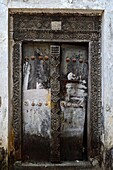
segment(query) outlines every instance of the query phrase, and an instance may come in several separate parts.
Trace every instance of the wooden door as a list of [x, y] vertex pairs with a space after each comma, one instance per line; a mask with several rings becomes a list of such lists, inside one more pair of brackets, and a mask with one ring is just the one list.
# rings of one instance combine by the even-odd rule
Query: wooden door
[[36, 161], [49, 161], [50, 159], [50, 141], [51, 113], [51, 98], [50, 77], [50, 44], [28, 43], [23, 45], [23, 110], [22, 108], [23, 112], [22, 111], [23, 117], [23, 153], [22, 151], [23, 156], [23, 160]]
[[88, 91], [87, 87], [88, 81], [88, 58], [87, 45], [83, 44], [57, 43], [34, 43], [23, 43], [23, 70], [22, 101], [22, 116], [23, 122], [22, 126], [23, 136], [22, 153], [23, 161], [42, 162], [56, 162], [67, 161], [82, 160], [87, 158], [87, 97]]

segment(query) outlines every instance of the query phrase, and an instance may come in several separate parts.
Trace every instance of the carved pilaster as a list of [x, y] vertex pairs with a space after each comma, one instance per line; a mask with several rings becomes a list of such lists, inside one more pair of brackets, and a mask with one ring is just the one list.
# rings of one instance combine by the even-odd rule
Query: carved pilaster
[[15, 155], [17, 159], [20, 159], [21, 157], [21, 118], [22, 120], [21, 115], [21, 76], [22, 72], [21, 67], [21, 44], [22, 43], [19, 42], [15, 43], [13, 49], [14, 47], [13, 52], [13, 120], [14, 136], [14, 141]]
[[60, 57], [60, 46], [51, 46], [51, 63], [50, 65], [51, 69], [50, 73], [51, 81], [50, 79], [51, 87], [51, 162], [57, 163], [60, 162], [60, 83], [59, 79], [60, 75], [59, 71]]
[[91, 102], [90, 100], [91, 106], [90, 104], [91, 112], [91, 120], [90, 118], [91, 126], [92, 137], [91, 140], [92, 156], [96, 155], [96, 154], [98, 155], [100, 151], [100, 143], [101, 127], [101, 66], [100, 49], [98, 43], [98, 41], [94, 41], [92, 42], [91, 51]]

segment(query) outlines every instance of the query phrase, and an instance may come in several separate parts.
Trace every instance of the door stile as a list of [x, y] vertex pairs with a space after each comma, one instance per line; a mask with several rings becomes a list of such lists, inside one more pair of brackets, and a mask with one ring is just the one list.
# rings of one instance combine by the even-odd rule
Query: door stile
[[60, 79], [59, 81], [60, 73], [60, 46], [57, 46], [51, 45], [50, 48], [51, 61], [50, 64], [50, 76], [51, 92], [51, 140], [50, 144], [51, 152], [51, 162], [55, 163], [59, 163], [60, 161], [60, 125], [61, 127], [60, 118]]

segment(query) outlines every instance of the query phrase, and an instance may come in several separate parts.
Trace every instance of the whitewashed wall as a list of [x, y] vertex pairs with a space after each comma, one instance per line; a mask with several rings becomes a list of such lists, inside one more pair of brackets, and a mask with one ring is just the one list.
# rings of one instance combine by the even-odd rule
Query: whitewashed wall
[[6, 148], [7, 147], [7, 143], [8, 139], [7, 140], [8, 132], [8, 11], [7, 2], [0, 1], [0, 96], [1, 100], [0, 111], [0, 147], [2, 146]]
[[106, 148], [111, 148], [113, 145], [113, 1], [111, 0], [56, 0], [4, 0], [0, 0], [0, 95], [1, 99], [0, 112], [0, 145], [4, 146], [4, 148], [7, 148], [8, 138], [8, 106], [8, 94], [9, 94], [8, 90], [8, 86], [10, 86], [10, 83], [8, 83], [8, 57], [9, 59], [8, 50], [8, 10], [14, 9], [18, 9], [22, 8], [27, 9], [35, 9], [37, 12], [42, 9], [46, 9], [46, 10], [51, 8], [52, 13], [53, 12], [57, 9], [59, 10], [64, 9], [67, 11], [70, 9], [70, 11], [79, 10], [84, 13], [85, 12], [96, 12], [96, 10], [103, 10], [102, 36], [102, 54], [101, 52], [102, 60], [102, 98], [103, 104], [102, 109], [103, 115], [103, 119], [102, 119], [104, 127], [103, 141], [105, 144]]

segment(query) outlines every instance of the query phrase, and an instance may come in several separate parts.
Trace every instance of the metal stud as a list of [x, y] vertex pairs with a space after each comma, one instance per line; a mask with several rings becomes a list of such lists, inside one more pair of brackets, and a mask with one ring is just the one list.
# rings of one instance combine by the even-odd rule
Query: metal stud
[[43, 60], [43, 57], [41, 56], [37, 57], [40, 59], [38, 60]]
[[83, 63], [83, 59], [81, 57], [79, 60], [80, 63]]
[[33, 101], [31, 105], [34, 106], [35, 106], [35, 103]]
[[47, 60], [50, 58], [47, 56], [45, 56], [44, 59]]
[[35, 60], [35, 56], [31, 56], [31, 60]]
[[41, 101], [39, 104], [38, 102], [38, 106], [42, 106], [42, 105]]
[[76, 58], [73, 58], [72, 61], [75, 62], [76, 62]]
[[66, 62], [69, 62], [70, 60], [70, 58], [68, 56], [66, 59]]
[[25, 58], [25, 61], [29, 61], [29, 57], [27, 55]]

